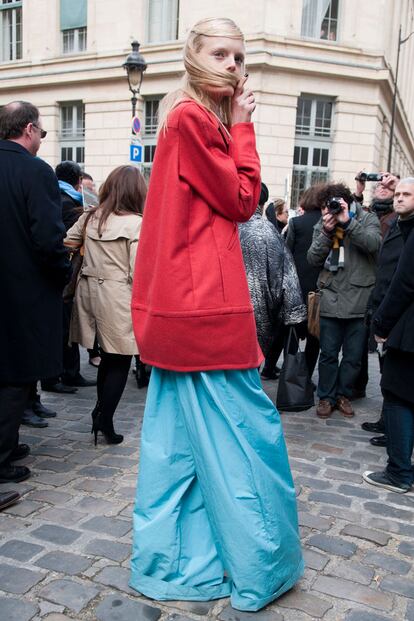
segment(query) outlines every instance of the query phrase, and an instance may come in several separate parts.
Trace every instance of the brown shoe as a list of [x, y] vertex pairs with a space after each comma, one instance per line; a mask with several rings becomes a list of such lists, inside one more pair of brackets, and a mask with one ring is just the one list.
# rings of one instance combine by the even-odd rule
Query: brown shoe
[[327, 400], [320, 400], [318, 405], [316, 409], [316, 415], [321, 418], [329, 418], [331, 415], [334, 409], [331, 403]]
[[356, 414], [355, 413], [349, 399], [343, 396], [338, 396], [336, 406], [341, 413], [346, 417], [352, 417]]

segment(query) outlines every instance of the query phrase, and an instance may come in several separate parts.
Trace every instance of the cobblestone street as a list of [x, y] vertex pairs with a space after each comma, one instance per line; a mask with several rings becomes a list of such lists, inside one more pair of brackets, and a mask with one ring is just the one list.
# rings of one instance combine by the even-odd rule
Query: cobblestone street
[[[327, 421], [317, 420], [314, 410], [282, 416], [298, 497], [300, 527], [307, 568], [304, 577], [294, 589], [272, 605], [256, 614], [241, 613], [230, 608], [228, 599], [204, 603], [180, 602], [158, 603], [139, 596], [128, 587], [132, 504], [134, 499], [139, 440], [146, 390], [137, 390], [132, 373], [115, 418], [115, 429], [126, 436], [122, 445], [108, 446], [100, 435], [95, 449], [90, 431], [90, 413], [95, 401], [95, 388], [79, 389], [77, 394], [63, 397], [44, 392], [43, 402], [57, 410], [58, 416], [44, 429], [22, 428], [21, 441], [31, 444], [32, 454], [20, 463], [32, 467], [32, 477], [20, 485], [1, 485], [1, 491], [15, 488], [25, 495], [23, 500], [0, 514], [0, 621], [66, 621], [70, 619], [109, 621], [184, 621], [188, 619], [231, 621], [254, 619], [258, 621], [308, 621], [312, 619], [355, 621], [414, 620], [414, 574], [412, 564], [414, 553], [414, 494], [400, 495], [366, 485], [360, 476], [365, 469], [377, 469], [385, 463], [385, 450], [369, 445], [370, 434], [361, 430], [360, 423], [365, 420], [376, 421], [381, 406], [377, 356], [370, 355], [371, 375], [367, 398], [356, 402], [357, 416], [347, 421], [337, 412]], [[275, 398], [276, 382], [266, 382], [264, 386], [271, 398]], [[84, 363], [83, 373], [91, 379], [96, 371]]]

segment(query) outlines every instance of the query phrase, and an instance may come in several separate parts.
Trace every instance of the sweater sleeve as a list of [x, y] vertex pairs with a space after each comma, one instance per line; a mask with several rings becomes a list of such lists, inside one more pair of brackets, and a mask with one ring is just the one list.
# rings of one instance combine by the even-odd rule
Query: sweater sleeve
[[333, 237], [324, 232], [323, 228], [314, 228], [312, 243], [307, 253], [307, 260], [309, 264], [315, 267], [322, 267], [332, 247], [333, 241]]
[[304, 302], [295, 264], [293, 258], [289, 249], [284, 244], [283, 271], [283, 279], [282, 283], [283, 297], [283, 304], [282, 309], [283, 321], [285, 325], [291, 325], [300, 323], [306, 320], [307, 316], [306, 306]]
[[366, 254], [375, 256], [379, 250], [381, 243], [381, 231], [378, 219], [374, 214], [367, 213], [363, 222], [359, 222], [355, 219], [351, 219], [350, 223], [346, 230], [346, 233], [353, 244]]
[[180, 115], [178, 128], [179, 134], [179, 175], [209, 206], [227, 219], [239, 222], [247, 221], [257, 208], [260, 192], [260, 162], [256, 149], [253, 123], [241, 123], [231, 127], [231, 143], [227, 153], [223, 139], [217, 129], [217, 138], [212, 134], [213, 128], [201, 115], [199, 110], [194, 106], [186, 106]]

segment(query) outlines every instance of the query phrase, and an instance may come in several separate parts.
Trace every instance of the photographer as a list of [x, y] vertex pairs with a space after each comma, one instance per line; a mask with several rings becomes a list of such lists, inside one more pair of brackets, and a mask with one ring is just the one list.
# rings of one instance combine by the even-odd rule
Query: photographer
[[[376, 215], [363, 210], [362, 206], [354, 202], [349, 188], [343, 184], [327, 184], [322, 186], [316, 198], [321, 207], [322, 219], [315, 225], [312, 243], [307, 255], [309, 264], [323, 268], [318, 279], [318, 286], [321, 290], [320, 315], [320, 347], [318, 395], [320, 399], [316, 414], [323, 419], [329, 417], [336, 406], [344, 416], [350, 417], [355, 416], [350, 400], [354, 383], [359, 371], [365, 336], [364, 318], [370, 293], [374, 285], [376, 268], [376, 258], [381, 239], [380, 225]], [[339, 354], [342, 348], [342, 359], [339, 365]]]
[[380, 222], [381, 234], [383, 239], [395, 219], [395, 214], [393, 206], [395, 188], [400, 178], [388, 172], [384, 172], [377, 174], [368, 174], [361, 171], [355, 176], [356, 184], [356, 190], [354, 194], [354, 199], [362, 205], [364, 198], [363, 191], [364, 193], [367, 181], [377, 181], [373, 191], [373, 197], [369, 209], [371, 212], [376, 214]]

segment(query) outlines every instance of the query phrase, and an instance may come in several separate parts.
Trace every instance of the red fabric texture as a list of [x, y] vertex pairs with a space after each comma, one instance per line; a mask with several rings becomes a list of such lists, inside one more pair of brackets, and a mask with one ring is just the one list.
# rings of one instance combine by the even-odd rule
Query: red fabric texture
[[260, 162], [256, 150], [253, 123], [240, 123], [232, 127], [230, 140], [216, 117], [202, 106], [191, 100], [185, 100], [169, 114], [167, 130], [160, 133], [153, 166], [137, 254], [132, 299], [133, 325], [142, 361], [158, 367], [176, 371], [253, 368], [260, 366], [263, 356], [257, 341], [254, 314], [250, 299], [238, 235], [237, 222], [247, 221], [255, 211], [260, 193]]

